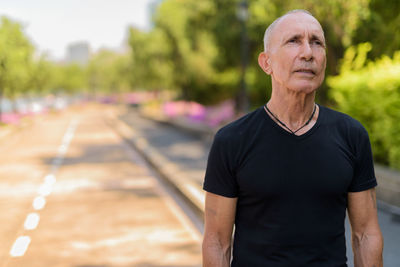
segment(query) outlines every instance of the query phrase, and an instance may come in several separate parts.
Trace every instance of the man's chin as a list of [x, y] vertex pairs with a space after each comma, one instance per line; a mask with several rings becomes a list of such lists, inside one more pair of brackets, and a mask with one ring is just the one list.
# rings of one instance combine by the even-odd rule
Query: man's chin
[[319, 88], [319, 84], [318, 87], [316, 84], [312, 83], [310, 83], [302, 82], [289, 87], [290, 90], [293, 91], [307, 93], [311, 93], [315, 91]]

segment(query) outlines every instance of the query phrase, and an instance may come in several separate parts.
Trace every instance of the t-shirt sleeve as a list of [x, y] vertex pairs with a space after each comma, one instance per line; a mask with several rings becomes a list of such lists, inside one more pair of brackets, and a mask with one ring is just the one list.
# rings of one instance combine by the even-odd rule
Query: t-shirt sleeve
[[375, 175], [373, 161], [371, 146], [368, 134], [364, 127], [361, 126], [361, 128], [358, 133], [355, 142], [356, 145], [355, 150], [355, 166], [353, 179], [349, 187], [348, 192], [358, 192], [370, 189], [377, 186], [377, 181]]
[[208, 192], [227, 197], [237, 197], [238, 193], [238, 187], [235, 176], [233, 167], [234, 165], [232, 158], [233, 158], [232, 151], [233, 144], [224, 136], [218, 132], [215, 136], [213, 143], [210, 150], [208, 158], [206, 171], [203, 185], [203, 189]]

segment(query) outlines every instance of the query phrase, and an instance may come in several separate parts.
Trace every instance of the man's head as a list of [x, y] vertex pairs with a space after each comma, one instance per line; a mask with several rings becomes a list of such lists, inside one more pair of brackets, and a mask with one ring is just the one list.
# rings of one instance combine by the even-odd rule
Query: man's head
[[317, 89], [322, 83], [324, 78], [326, 65], [325, 42], [324, 33], [320, 24], [309, 12], [302, 10], [295, 10], [289, 12], [277, 19], [267, 28], [264, 38], [264, 47], [265, 51], [260, 54], [259, 59], [259, 65], [267, 74], [271, 75], [273, 88], [280, 87], [284, 87], [290, 90], [308, 93]]

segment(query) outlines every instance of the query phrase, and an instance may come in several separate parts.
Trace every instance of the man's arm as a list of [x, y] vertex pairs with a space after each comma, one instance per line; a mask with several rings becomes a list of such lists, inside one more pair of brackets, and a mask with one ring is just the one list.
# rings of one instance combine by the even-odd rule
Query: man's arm
[[352, 192], [348, 193], [348, 213], [352, 230], [352, 243], [354, 258], [354, 263], [355, 267], [382, 267], [383, 265], [382, 253], [383, 249], [383, 239], [378, 222], [376, 200], [376, 193], [374, 188], [360, 192]]
[[234, 222], [235, 218], [237, 198], [229, 198], [206, 192], [205, 209], [205, 226], [204, 237], [202, 246], [203, 256], [203, 267], [230, 267], [231, 247], [231, 241]]

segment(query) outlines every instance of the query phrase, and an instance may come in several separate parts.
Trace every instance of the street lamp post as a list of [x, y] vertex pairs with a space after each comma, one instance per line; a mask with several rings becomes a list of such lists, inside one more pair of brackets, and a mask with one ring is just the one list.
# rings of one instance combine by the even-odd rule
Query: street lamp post
[[242, 0], [238, 5], [237, 12], [237, 16], [241, 23], [242, 28], [241, 31], [241, 72], [240, 87], [236, 96], [236, 111], [240, 114], [245, 114], [248, 110], [249, 106], [247, 94], [247, 86], [245, 78], [246, 70], [248, 62], [248, 38], [247, 33], [246, 22], [248, 18], [248, 5], [247, 0]]

